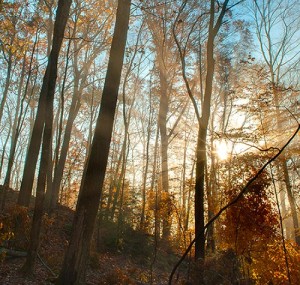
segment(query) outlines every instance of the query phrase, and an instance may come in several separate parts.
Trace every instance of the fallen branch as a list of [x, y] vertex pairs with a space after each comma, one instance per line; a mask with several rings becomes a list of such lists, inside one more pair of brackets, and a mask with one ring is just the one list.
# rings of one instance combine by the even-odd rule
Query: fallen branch
[[208, 222], [203, 228], [201, 232], [193, 239], [184, 253], [180, 259], [176, 264], [173, 269], [170, 275], [168, 285], [172, 285], [172, 280], [175, 273], [177, 269], [180, 265], [182, 263], [194, 244], [208, 227], [216, 220], [217, 220], [222, 213], [241, 199], [247, 191], [250, 185], [260, 176], [267, 166], [277, 159], [279, 156], [295, 137], [299, 131], [300, 129], [300, 124], [298, 124], [298, 126], [295, 132], [294, 133], [281, 149], [279, 149], [276, 155], [275, 155], [262, 166], [259, 170], [247, 183], [237, 196], [226, 205], [220, 209], [218, 213], [211, 219]]
[[57, 277], [57, 273], [56, 275], [55, 273], [45, 262], [41, 257], [38, 252], [37, 255], [37, 256], [40, 261], [44, 266], [52, 275], [52, 276], [56, 278]]
[[16, 250], [9, 249], [2, 247], [0, 249], [0, 254], [5, 254], [6, 256], [13, 257], [25, 257], [27, 256], [27, 252], [20, 251]]
[[[14, 258], [25, 257], [27, 256], [27, 252], [10, 249], [2, 247], [0, 249], [0, 254], [5, 254], [7, 256], [12, 257]], [[45, 268], [55, 277], [57, 277], [57, 276], [53, 270], [46, 264], [38, 253], [37, 252], [37, 256], [40, 261]]]

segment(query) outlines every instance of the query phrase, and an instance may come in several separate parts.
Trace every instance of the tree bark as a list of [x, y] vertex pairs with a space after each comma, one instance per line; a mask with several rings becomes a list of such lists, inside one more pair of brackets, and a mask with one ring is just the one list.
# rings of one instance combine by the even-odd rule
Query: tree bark
[[19, 123], [21, 119], [22, 114], [19, 114], [20, 107], [22, 102], [21, 97], [21, 89], [23, 84], [25, 73], [25, 67], [26, 55], [24, 55], [22, 68], [18, 90], [18, 95], [16, 108], [15, 117], [13, 121], [12, 127], [12, 131], [10, 148], [7, 166], [6, 174], [4, 180], [4, 184], [1, 203], [1, 209], [3, 210], [5, 206], [7, 190], [10, 186], [11, 177], [16, 150], [17, 142], [19, 135], [20, 131], [19, 127]]
[[96, 125], [95, 132], [90, 153], [82, 180], [75, 216], [73, 222], [73, 228], [70, 242], [64, 259], [63, 266], [56, 284], [71, 285], [79, 284], [84, 278], [85, 268], [97, 213], [104, 181], [110, 146], [114, 119], [120, 82], [122, 68], [128, 28], [131, 0], [119, 0], [118, 3], [115, 28], [110, 53], [106, 77], [102, 97], [100, 110]]
[[12, 129], [11, 143], [9, 156], [7, 169], [6, 174], [4, 181], [4, 186], [10, 187], [11, 174], [14, 160], [17, 143], [18, 138], [19, 136], [20, 130], [19, 125], [20, 127], [20, 122], [22, 115], [23, 114], [19, 114], [20, 108], [23, 101], [22, 99], [21, 101], [21, 92], [23, 85], [25, 73], [25, 67], [26, 55], [24, 55], [23, 59], [23, 63], [18, 90], [18, 96], [16, 108], [16, 112], [13, 124]]
[[[140, 228], [141, 230], [145, 230], [145, 220], [146, 200], [146, 187], [148, 174], [149, 164], [150, 141], [151, 135], [151, 123], [152, 119], [151, 104], [149, 109], [150, 113], [149, 118], [147, 124], [147, 130], [146, 135], [147, 133], [146, 141], [146, 145], [144, 148], [143, 155], [145, 158], [145, 163], [143, 172], [142, 201], [142, 205], [140, 221]], [[150, 88], [150, 92], [149, 97], [151, 103], [151, 86]]]
[[[168, 146], [167, 123], [168, 104], [167, 85], [167, 80], [166, 73], [162, 68], [163, 62], [159, 63], [160, 93], [160, 100], [158, 120], [158, 124], [160, 133], [161, 143], [161, 171], [162, 187], [162, 191], [168, 195], [169, 191], [169, 182], [168, 159]], [[163, 221], [162, 238], [166, 240], [168, 239], [170, 235], [171, 223], [169, 214], [163, 217]], [[167, 213], [170, 213], [169, 204], [166, 200], [166, 205], [169, 209], [165, 209]], [[165, 199], [170, 199], [167, 195]]]
[[[25, 86], [25, 88], [23, 91], [23, 82], [25, 74], [26, 54], [24, 55], [23, 64], [19, 86], [18, 91], [18, 98], [16, 111], [16, 115], [13, 126], [13, 130], [11, 140], [11, 144], [7, 170], [4, 182], [4, 185], [9, 186], [11, 180], [11, 176], [13, 164], [15, 158], [16, 148], [19, 137], [23, 123], [24, 119], [29, 103], [27, 103], [26, 107], [24, 112], [24, 104], [28, 90], [28, 88], [32, 72], [32, 66], [37, 43], [38, 41], [38, 30], [37, 28], [35, 39], [31, 53], [29, 69]], [[21, 97], [21, 93], [23, 93], [22, 100]], [[18, 189], [18, 187], [15, 188]]]
[[44, 97], [42, 101], [44, 110], [48, 110], [42, 116], [43, 123], [42, 127], [43, 135], [42, 151], [38, 179], [34, 213], [30, 236], [28, 255], [26, 261], [21, 270], [25, 275], [29, 275], [33, 274], [33, 268], [37, 254], [43, 213], [44, 213], [44, 201], [46, 180], [49, 164], [52, 139], [53, 113], [53, 105], [57, 73], [57, 66], [58, 58], [63, 39], [65, 27], [69, 16], [70, 7], [72, 2], [71, 0], [59, 0], [54, 27], [53, 39], [53, 43], [48, 62], [46, 73], [44, 77], [42, 90], [44, 90], [45, 94], [41, 93], [40, 97]]
[[[229, 0], [225, 0], [223, 4], [217, 20], [215, 22], [215, 0], [210, 1], [209, 21], [207, 47], [206, 64], [207, 71], [206, 72], [204, 98], [201, 98], [201, 117], [197, 104], [196, 99], [190, 86], [186, 73], [185, 66], [185, 51], [181, 46], [177, 37], [175, 30], [176, 25], [173, 26], [173, 35], [178, 48], [183, 71], [182, 75], [186, 86], [189, 97], [191, 99], [199, 124], [196, 153], [196, 172], [195, 195], [195, 260], [203, 260], [205, 257], [205, 251], [204, 206], [205, 180], [206, 156], [206, 145], [207, 131], [210, 114], [212, 88], [214, 73], [214, 40], [220, 29], [225, 13], [226, 13]], [[176, 24], [182, 12], [188, 1], [183, 1], [180, 11], [175, 21]]]
[[3, 95], [0, 106], [0, 122], [1, 122], [3, 114], [5, 104], [7, 99], [10, 83], [12, 67], [12, 54], [10, 50], [9, 54], [7, 64], [8, 62], [7, 68], [7, 72], [4, 89], [2, 96]]
[[152, 35], [155, 48], [157, 65], [159, 76], [159, 103], [158, 126], [161, 144], [160, 143], [161, 166], [161, 189], [164, 194], [165, 204], [164, 202], [165, 207], [164, 212], [168, 213], [162, 217], [162, 237], [164, 240], [168, 240], [170, 236], [171, 226], [171, 204], [169, 198], [169, 177], [168, 156], [169, 136], [167, 132], [167, 116], [169, 109], [169, 97], [168, 93], [170, 74], [170, 62], [167, 55], [172, 52], [168, 45], [167, 33], [168, 33], [166, 25], [160, 19], [157, 23], [158, 19], [149, 17], [147, 20], [148, 26]]
[[281, 166], [283, 170], [285, 184], [286, 186], [287, 194], [289, 202], [291, 209], [292, 218], [293, 222], [294, 232], [294, 238], [298, 246], [300, 246], [300, 241], [299, 224], [297, 212], [296, 204], [292, 188], [290, 181], [288, 168], [287, 163], [285, 156], [283, 156], [283, 158], [281, 162]]
[[214, 73], [214, 67], [215, 63], [214, 58], [214, 40], [221, 26], [223, 18], [225, 14], [227, 5], [230, 0], [226, 0], [223, 4], [222, 9], [216, 23], [214, 22], [215, 4], [215, 0], [211, 0], [210, 13], [210, 19], [207, 46], [207, 68], [205, 89], [201, 117], [199, 121], [199, 127], [196, 157], [196, 173], [195, 196], [195, 235], [197, 238], [195, 245], [195, 259], [205, 259], [205, 244], [204, 221], [204, 202], [205, 184], [206, 150], [206, 145], [207, 131], [210, 114], [212, 88]]
[[[19, 206], [24, 206], [28, 207], [30, 202], [31, 196], [35, 173], [37, 161], [40, 150], [41, 143], [44, 124], [46, 94], [48, 89], [49, 71], [49, 64], [48, 63], [43, 80], [42, 88], [40, 94], [36, 116], [34, 120], [30, 141], [28, 148], [23, 172], [23, 176], [17, 202]], [[52, 6], [54, 2], [50, 0], [51, 4], [47, 5], [49, 12], [47, 35], [48, 42], [47, 49], [48, 62], [50, 62], [50, 56], [54, 62], [58, 60], [58, 52], [56, 51], [52, 41], [53, 28], [52, 13]], [[52, 42], [52, 49], [51, 48], [51, 42]], [[57, 56], [57, 59], [54, 58]], [[50, 52], [51, 50], [54, 52]]]

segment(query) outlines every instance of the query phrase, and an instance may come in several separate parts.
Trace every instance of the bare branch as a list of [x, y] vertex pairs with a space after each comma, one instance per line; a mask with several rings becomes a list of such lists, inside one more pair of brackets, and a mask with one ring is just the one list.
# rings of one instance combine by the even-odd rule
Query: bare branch
[[177, 25], [178, 21], [179, 18], [183, 10], [187, 3], [187, 0], [185, 0], [181, 6], [174, 22], [172, 29], [173, 36], [178, 50], [181, 62], [182, 68], [182, 75], [187, 89], [188, 95], [190, 98], [192, 102], [196, 115], [198, 121], [200, 124], [200, 115], [196, 100], [195, 99], [186, 75], [185, 68], [185, 56], [177, 37], [175, 29]]

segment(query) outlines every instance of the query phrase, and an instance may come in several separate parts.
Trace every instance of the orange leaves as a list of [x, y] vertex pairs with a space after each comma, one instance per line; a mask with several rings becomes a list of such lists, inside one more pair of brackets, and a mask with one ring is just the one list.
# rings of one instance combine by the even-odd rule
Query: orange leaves
[[[288, 268], [291, 276], [292, 284], [300, 284], [300, 251], [298, 247], [290, 241], [286, 241], [286, 246], [288, 254], [288, 266], [287, 265], [283, 248], [282, 238], [279, 233], [279, 227], [278, 216], [273, 207], [268, 191], [269, 181], [267, 175], [263, 174], [259, 179], [257, 179], [248, 192], [238, 203], [234, 205], [227, 211], [223, 229], [221, 230], [222, 234], [223, 247], [233, 249], [242, 261], [243, 271], [250, 273], [251, 279], [255, 281], [255, 284], [288, 284]], [[229, 199], [235, 196], [237, 191], [232, 189], [226, 193]]]
[[[287, 264], [286, 263], [282, 244], [282, 240], [279, 238], [277, 238], [267, 245], [267, 251], [261, 251], [259, 258], [253, 259], [253, 262], [251, 266], [252, 278], [259, 284], [268, 284], [268, 282], [272, 281], [272, 284], [288, 284]], [[299, 274], [300, 270], [300, 253], [299, 248], [297, 248], [293, 242], [287, 241], [286, 246], [288, 254], [288, 263], [291, 280], [291, 284], [300, 284], [300, 278]]]
[[148, 203], [148, 209], [152, 211], [159, 211], [161, 215], [164, 215], [169, 214], [167, 215], [171, 214], [166, 212], [172, 207], [172, 197], [169, 193], [165, 192], [162, 192], [157, 194], [153, 191], [150, 191], [148, 192], [149, 198], [147, 199]]
[[0, 24], [1, 44], [1, 48], [5, 54], [6, 60], [11, 56], [15, 56], [17, 60], [21, 59], [28, 48], [31, 42], [33, 33], [35, 32], [35, 26], [32, 19], [31, 14], [28, 7], [16, 2], [17, 3], [11, 4], [6, 3], [0, 13]]
[[[253, 247], [253, 241], [260, 243], [264, 243], [275, 237], [279, 225], [276, 213], [274, 211], [271, 203], [268, 197], [266, 189], [268, 185], [268, 181], [266, 175], [264, 175], [253, 183], [249, 191], [238, 203], [234, 205], [227, 211], [225, 223], [226, 229], [224, 234], [227, 241], [232, 247], [234, 244], [238, 254]], [[227, 193], [230, 201], [236, 194], [236, 190], [232, 190]]]
[[27, 208], [22, 206], [14, 205], [8, 209], [7, 214], [0, 218], [0, 226], [1, 224], [0, 233], [0, 244], [4, 243], [5, 247], [25, 248], [28, 240], [29, 235], [30, 223], [30, 219]]

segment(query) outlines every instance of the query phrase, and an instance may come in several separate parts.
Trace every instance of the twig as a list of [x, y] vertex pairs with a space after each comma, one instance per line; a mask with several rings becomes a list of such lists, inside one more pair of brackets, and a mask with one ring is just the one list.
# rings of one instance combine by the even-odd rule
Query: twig
[[37, 255], [37, 256], [40, 261], [42, 264], [43, 265], [47, 268], [45, 269], [49, 269], [48, 270], [52, 275], [53, 277], [57, 277], [57, 273], [56, 275], [53, 270], [45, 263], [39, 254], [38, 252]]

